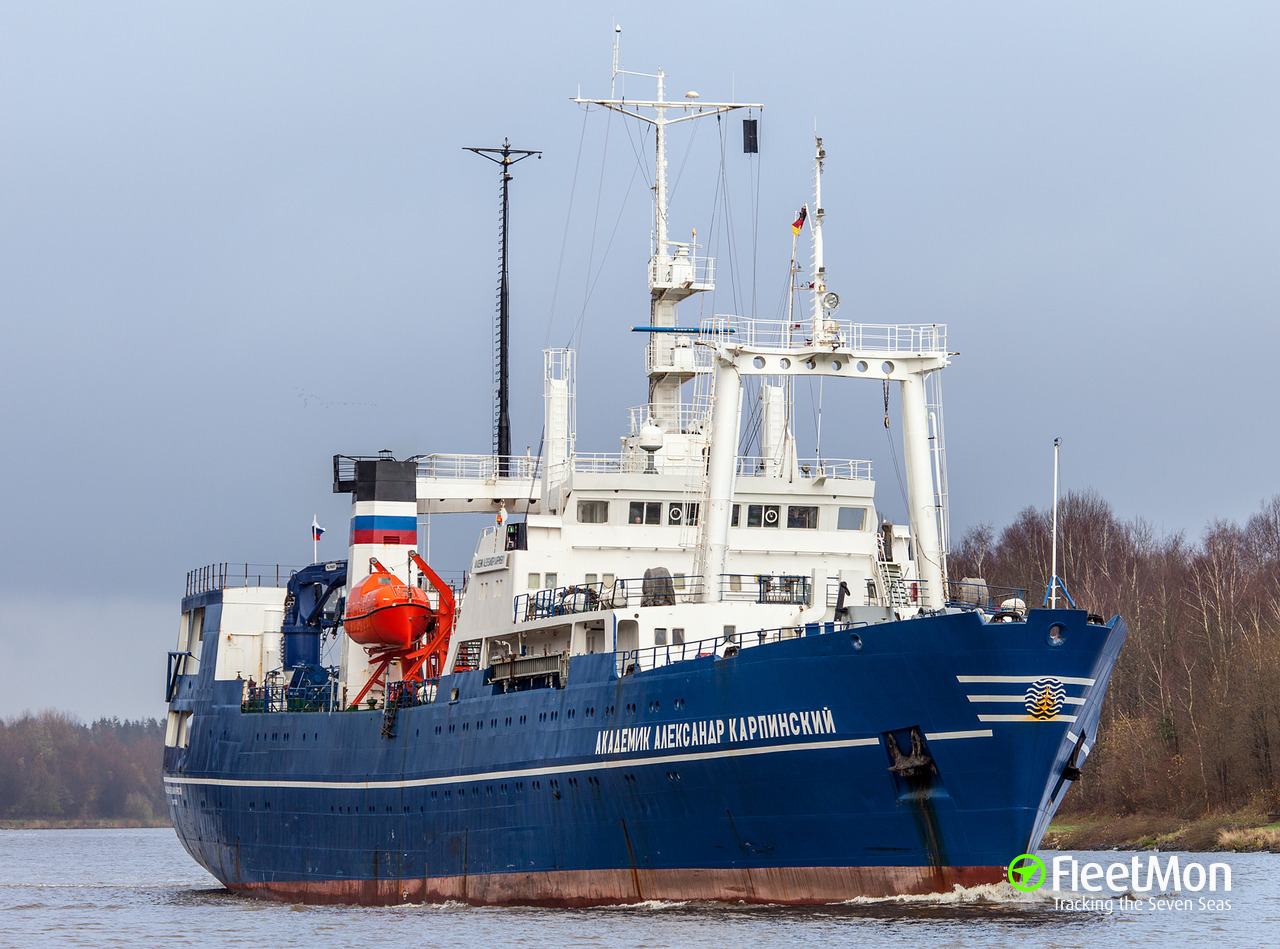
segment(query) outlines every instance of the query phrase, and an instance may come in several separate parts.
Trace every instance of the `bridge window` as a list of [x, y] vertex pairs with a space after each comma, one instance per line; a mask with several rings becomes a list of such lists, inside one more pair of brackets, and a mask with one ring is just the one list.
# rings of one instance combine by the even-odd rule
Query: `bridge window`
[[662, 504], [656, 501], [649, 502], [639, 501], [631, 501], [629, 508], [628, 523], [635, 524], [661, 524]]
[[608, 522], [608, 500], [579, 500], [577, 506], [577, 519], [579, 523], [595, 524]]
[[867, 509], [859, 507], [840, 507], [838, 511], [837, 530], [862, 530]]
[[818, 528], [818, 508], [814, 506], [789, 506], [787, 524], [788, 528], [808, 529], [813, 530]]
[[672, 525], [687, 524], [696, 526], [698, 522], [699, 508], [698, 503], [671, 503], [668, 508], [668, 523]]

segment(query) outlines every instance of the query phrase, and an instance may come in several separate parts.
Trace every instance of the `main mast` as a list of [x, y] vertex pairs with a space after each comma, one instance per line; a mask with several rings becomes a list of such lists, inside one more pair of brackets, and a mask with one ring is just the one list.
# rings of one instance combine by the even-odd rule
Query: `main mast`
[[[696, 256], [697, 243], [671, 240], [669, 231], [666, 152], [668, 127], [686, 121], [717, 116], [739, 108], [762, 108], [760, 104], [728, 102], [702, 102], [696, 92], [687, 92], [684, 103], [665, 99], [665, 73], [648, 74], [623, 70], [618, 65], [618, 39], [621, 29], [616, 26], [610, 99], [573, 98], [575, 103], [605, 107], [654, 126], [655, 134], [654, 218], [649, 276], [651, 295], [650, 339], [646, 359], [649, 382], [649, 410], [653, 422], [666, 433], [681, 431], [681, 386], [697, 374], [694, 365], [688, 347], [677, 347], [676, 304], [696, 293], [714, 289], [714, 259]], [[655, 79], [657, 95], [654, 100], [616, 98], [616, 79], [620, 74]]]

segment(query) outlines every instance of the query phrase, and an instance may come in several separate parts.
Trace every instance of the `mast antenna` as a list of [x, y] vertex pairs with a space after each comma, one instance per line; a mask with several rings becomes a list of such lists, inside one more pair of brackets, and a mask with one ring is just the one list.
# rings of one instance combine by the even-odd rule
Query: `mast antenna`
[[495, 373], [496, 390], [495, 399], [493, 451], [497, 462], [499, 476], [507, 476], [511, 453], [509, 402], [509, 285], [508, 276], [509, 184], [513, 177], [510, 173], [510, 165], [536, 154], [541, 159], [541, 151], [513, 149], [505, 137], [501, 148], [465, 147], [469, 150], [499, 165], [501, 170], [501, 214], [499, 239], [500, 261], [496, 334]]
[[1060, 467], [1059, 462], [1060, 438], [1054, 438], [1054, 476], [1051, 542], [1052, 549], [1051, 556], [1051, 576], [1045, 598], [1045, 605], [1052, 609], [1057, 609], [1057, 590], [1061, 590], [1064, 597], [1074, 609], [1075, 604], [1063, 582], [1057, 574], [1059, 484]]

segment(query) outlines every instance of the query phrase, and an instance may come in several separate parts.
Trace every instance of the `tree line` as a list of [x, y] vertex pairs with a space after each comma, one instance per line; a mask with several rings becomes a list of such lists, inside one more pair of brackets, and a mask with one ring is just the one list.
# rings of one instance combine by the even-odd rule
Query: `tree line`
[[[1280, 494], [1266, 503], [1244, 524], [1214, 520], [1194, 542], [1180, 533], [1159, 533], [1143, 520], [1122, 521], [1094, 491], [1068, 493], [1059, 503], [1058, 573], [1078, 606], [1108, 618], [1119, 613], [1130, 631], [1112, 676], [1095, 746], [1083, 770], [1083, 778], [1063, 804], [1066, 811], [1105, 813], [1156, 812], [1184, 817], [1251, 806], [1270, 812], [1280, 810], [1275, 753], [1280, 751]], [[1030, 606], [1038, 606], [1051, 576], [1051, 509], [1028, 508], [998, 534], [988, 524], [969, 529], [948, 561], [951, 577], [982, 577], [990, 584], [1027, 589]]]
[[161, 779], [164, 727], [157, 719], [132, 721], [102, 718], [88, 725], [65, 713], [50, 710], [0, 721], [0, 818], [9, 820], [124, 821], [150, 822], [167, 814]]

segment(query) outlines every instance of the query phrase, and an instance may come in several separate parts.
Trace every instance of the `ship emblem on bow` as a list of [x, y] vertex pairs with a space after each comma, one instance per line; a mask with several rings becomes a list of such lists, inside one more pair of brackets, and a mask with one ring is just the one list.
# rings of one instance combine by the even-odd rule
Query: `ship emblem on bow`
[[1028, 688], [1025, 694], [1025, 709], [1035, 719], [1045, 721], [1053, 719], [1062, 709], [1065, 699], [1065, 689], [1063, 683], [1054, 677], [1042, 677], [1035, 680]]

